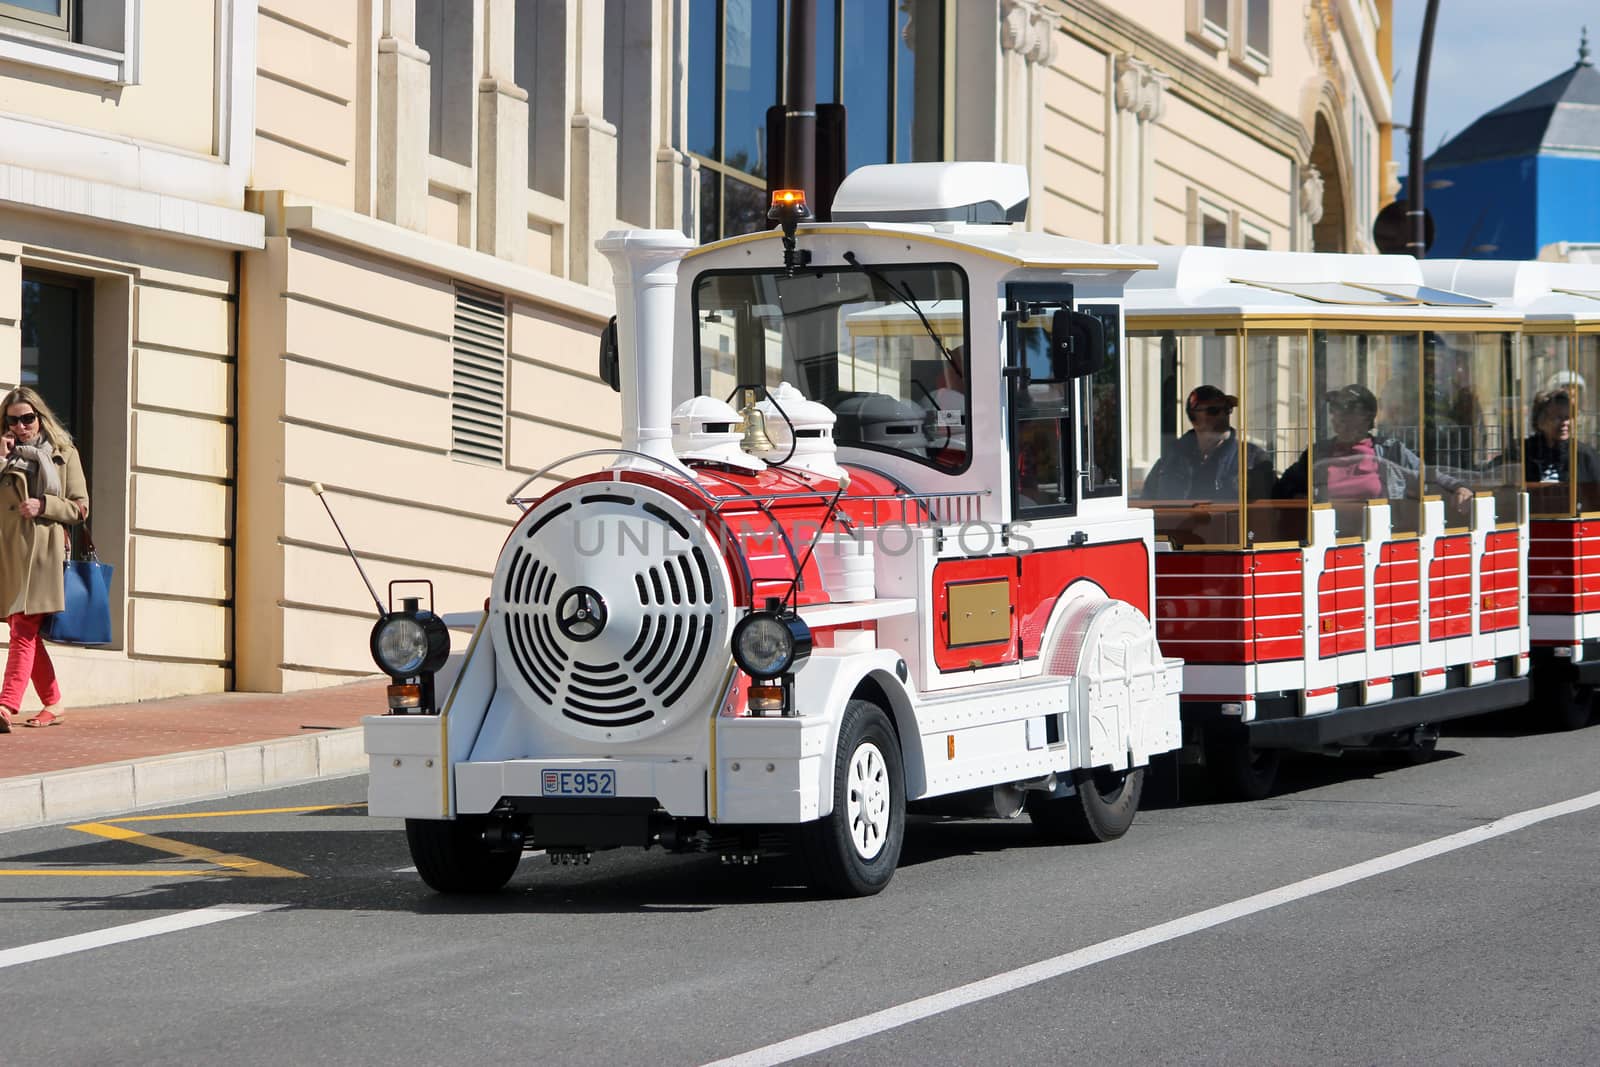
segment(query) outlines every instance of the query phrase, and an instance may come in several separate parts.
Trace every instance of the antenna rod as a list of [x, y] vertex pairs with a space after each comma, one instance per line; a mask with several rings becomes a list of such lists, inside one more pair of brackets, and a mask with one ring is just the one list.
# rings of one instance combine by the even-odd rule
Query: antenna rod
[[321, 501], [353, 562], [374, 601], [380, 616], [386, 614], [388, 610], [378, 595], [354, 551], [351, 547], [324, 496], [325, 491], [321, 482], [312, 482], [310, 488]]

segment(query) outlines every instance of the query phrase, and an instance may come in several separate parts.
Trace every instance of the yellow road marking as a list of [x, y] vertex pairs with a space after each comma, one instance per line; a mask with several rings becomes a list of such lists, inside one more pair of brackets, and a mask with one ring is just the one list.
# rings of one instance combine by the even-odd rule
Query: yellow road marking
[[182, 869], [126, 870], [122, 869], [99, 870], [77, 869], [0, 869], [0, 876], [63, 876], [86, 877], [166, 877], [206, 875], [231, 877], [232, 876], [212, 868]]
[[112, 820], [71, 825], [67, 828], [107, 839], [121, 841], [207, 864], [203, 868], [95, 869], [51, 868], [0, 868], [0, 876], [93, 877], [170, 877], [203, 876], [283, 878], [306, 878], [303, 873], [239, 855], [226, 853], [126, 828], [123, 823], [302, 813], [365, 808], [363, 803], [186, 813], [175, 813], [123, 817]]
[[86, 823], [75, 825], [71, 829], [115, 840], [123, 841], [197, 861], [212, 863], [246, 877], [303, 878], [303, 874], [288, 869], [234, 854], [225, 854], [205, 847], [147, 834], [108, 823]]

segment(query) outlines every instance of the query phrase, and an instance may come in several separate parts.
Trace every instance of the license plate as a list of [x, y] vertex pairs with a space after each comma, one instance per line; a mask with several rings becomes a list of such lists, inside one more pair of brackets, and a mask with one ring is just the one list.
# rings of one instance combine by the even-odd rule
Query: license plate
[[611, 769], [571, 770], [546, 769], [542, 775], [542, 795], [561, 797], [612, 797], [616, 795], [615, 771]]

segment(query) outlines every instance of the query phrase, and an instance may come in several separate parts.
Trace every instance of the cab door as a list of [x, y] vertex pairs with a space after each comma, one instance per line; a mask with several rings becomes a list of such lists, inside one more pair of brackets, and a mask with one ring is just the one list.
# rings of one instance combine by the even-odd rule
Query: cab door
[[1012, 513], [1014, 520], [1075, 515], [1077, 506], [1075, 417], [1077, 382], [1051, 381], [1050, 344], [1053, 312], [1072, 307], [1072, 286], [1058, 283], [1012, 283], [1006, 287], [1006, 333], [1010, 454], [1012, 458], [1011, 487]]

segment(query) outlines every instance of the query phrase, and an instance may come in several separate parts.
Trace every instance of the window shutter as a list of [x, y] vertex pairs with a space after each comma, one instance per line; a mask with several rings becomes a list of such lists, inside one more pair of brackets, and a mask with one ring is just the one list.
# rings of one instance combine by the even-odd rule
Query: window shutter
[[498, 465], [504, 464], [505, 430], [506, 318], [503, 298], [496, 294], [457, 287], [455, 294], [452, 381], [452, 455]]

